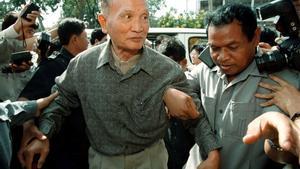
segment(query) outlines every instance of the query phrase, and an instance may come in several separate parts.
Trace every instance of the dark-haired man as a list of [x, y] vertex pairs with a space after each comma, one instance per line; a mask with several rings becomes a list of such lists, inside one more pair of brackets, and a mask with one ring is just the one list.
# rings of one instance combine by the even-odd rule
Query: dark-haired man
[[[57, 32], [62, 48], [59, 52], [55, 52], [45, 60], [40, 63], [36, 72], [23, 90], [20, 95], [20, 100], [32, 100], [46, 96], [50, 94], [52, 86], [55, 84], [55, 77], [61, 75], [68, 65], [71, 59], [81, 52], [87, 49], [88, 45], [88, 40], [84, 22], [74, 18], [66, 18], [59, 22]], [[87, 168], [87, 148], [89, 145], [85, 133], [85, 126], [80, 106], [79, 106], [71, 110], [73, 111], [72, 116], [66, 119], [63, 129], [58, 136], [51, 140], [51, 149], [50, 154], [47, 160], [46, 166], [52, 169], [64, 168], [66, 169]], [[27, 145], [31, 139], [30, 135], [32, 130], [32, 123], [26, 123], [24, 126], [23, 140], [21, 145], [21, 149], [19, 153], [19, 160], [20, 158], [23, 165], [24, 163], [23, 152]]]
[[[70, 109], [81, 104], [87, 127], [87, 134], [91, 145], [89, 151], [89, 168], [108, 169], [166, 169], [168, 155], [163, 140], [168, 124], [168, 117], [165, 107], [169, 103], [168, 94], [177, 88], [177, 93], [190, 92], [186, 77], [180, 68], [175, 62], [144, 45], [149, 28], [149, 13], [147, 0], [101, 0], [101, 7], [102, 13], [98, 18], [101, 24], [102, 30], [110, 36], [110, 41], [92, 48], [80, 54], [72, 60], [66, 70], [56, 81], [60, 95], [50, 107], [46, 109], [41, 117], [39, 126], [42, 132], [50, 138], [58, 131], [64, 117], [70, 114]], [[210, 164], [217, 168], [219, 163], [218, 145], [205, 116], [201, 116], [198, 120], [201, 130], [198, 140], [205, 150]], [[176, 104], [168, 107], [172, 114], [177, 104], [189, 106], [185, 101], [173, 97], [172, 101]], [[185, 118], [186, 113], [179, 113], [179, 117]], [[201, 112], [199, 101], [195, 96], [195, 100]], [[29, 155], [42, 151], [35, 149]], [[36, 144], [42, 144], [40, 140], [35, 140]], [[26, 163], [30, 166], [31, 160]]]
[[[266, 93], [266, 90], [258, 86], [259, 82], [264, 81], [271, 81], [268, 77], [266, 73], [260, 73], [255, 62], [256, 48], [259, 42], [260, 30], [257, 26], [256, 16], [250, 8], [243, 5], [235, 4], [232, 4], [223, 6], [208, 16], [208, 44], [210, 47], [210, 56], [216, 66], [211, 69], [202, 63], [194, 69], [188, 77], [194, 90], [199, 96], [215, 133], [222, 143], [221, 156], [221, 169], [254, 169], [275, 168], [279, 167], [264, 154], [264, 142], [262, 141], [252, 145], [247, 145], [243, 144], [242, 139], [247, 130], [247, 125], [256, 117], [268, 111], [275, 111], [280, 112], [279, 108], [275, 106], [261, 108], [259, 104], [265, 101], [263, 99], [259, 99], [254, 96], [255, 93]], [[277, 74], [296, 86], [300, 88], [299, 73], [293, 72], [289, 70], [283, 70]]]

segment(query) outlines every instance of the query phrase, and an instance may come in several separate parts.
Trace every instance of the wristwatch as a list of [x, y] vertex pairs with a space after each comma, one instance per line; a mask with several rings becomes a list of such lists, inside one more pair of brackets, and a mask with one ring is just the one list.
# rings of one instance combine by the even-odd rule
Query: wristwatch
[[299, 118], [300, 118], [300, 112], [296, 112], [291, 118], [292, 121], [294, 121]]

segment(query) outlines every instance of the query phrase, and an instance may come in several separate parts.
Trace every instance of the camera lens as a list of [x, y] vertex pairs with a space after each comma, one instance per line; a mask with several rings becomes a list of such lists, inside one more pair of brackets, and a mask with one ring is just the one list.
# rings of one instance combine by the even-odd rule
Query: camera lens
[[269, 73], [278, 71], [282, 70], [282, 68], [287, 66], [287, 60], [285, 56], [286, 55], [281, 54], [280, 51], [276, 50], [271, 53], [267, 54], [263, 54], [263, 55], [259, 57], [255, 57], [255, 60], [257, 65], [260, 72], [269, 72]]

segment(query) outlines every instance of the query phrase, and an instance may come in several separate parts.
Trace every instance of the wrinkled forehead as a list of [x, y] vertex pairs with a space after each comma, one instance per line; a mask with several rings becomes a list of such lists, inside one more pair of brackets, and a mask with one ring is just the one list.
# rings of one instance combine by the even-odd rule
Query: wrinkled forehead
[[105, 13], [109, 12], [110, 9], [117, 6], [125, 6], [129, 4], [144, 4], [144, 5], [148, 11], [148, 1], [146, 0], [101, 0], [100, 3], [100, 8], [103, 13]]

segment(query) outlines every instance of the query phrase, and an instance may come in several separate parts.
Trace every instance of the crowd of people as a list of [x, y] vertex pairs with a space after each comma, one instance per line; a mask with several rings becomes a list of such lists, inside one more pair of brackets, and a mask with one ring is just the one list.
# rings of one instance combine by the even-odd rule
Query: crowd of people
[[[39, 26], [36, 21], [42, 12], [34, 10], [25, 17], [15, 12], [8, 13], [4, 20], [0, 34], [0, 131], [0, 169], [33, 169], [37, 168], [48, 169], [180, 169], [282, 169], [287, 162], [298, 169], [300, 161], [300, 72], [289, 67], [275, 72], [263, 72], [259, 69], [255, 59], [264, 53], [279, 50], [275, 39], [278, 34], [258, 25], [254, 11], [246, 5], [235, 3], [225, 5], [207, 14], [207, 44], [196, 44], [188, 49], [175, 37], [161, 35], [157, 37], [154, 49], [147, 45], [147, 36], [149, 29], [149, 8], [146, 0], [100, 0], [99, 4], [101, 11], [98, 16], [99, 27], [93, 31], [89, 40], [84, 22], [75, 18], [64, 18], [54, 28], [43, 32], [51, 39], [46, 45], [46, 52], [41, 46], [39, 37], [35, 34]], [[215, 65], [211, 68], [198, 57], [207, 46], [209, 48], [210, 58]], [[292, 0], [298, 16], [300, 11], [300, 0]], [[20, 13], [28, 8], [27, 4]], [[186, 58], [187, 51], [190, 57]]]

